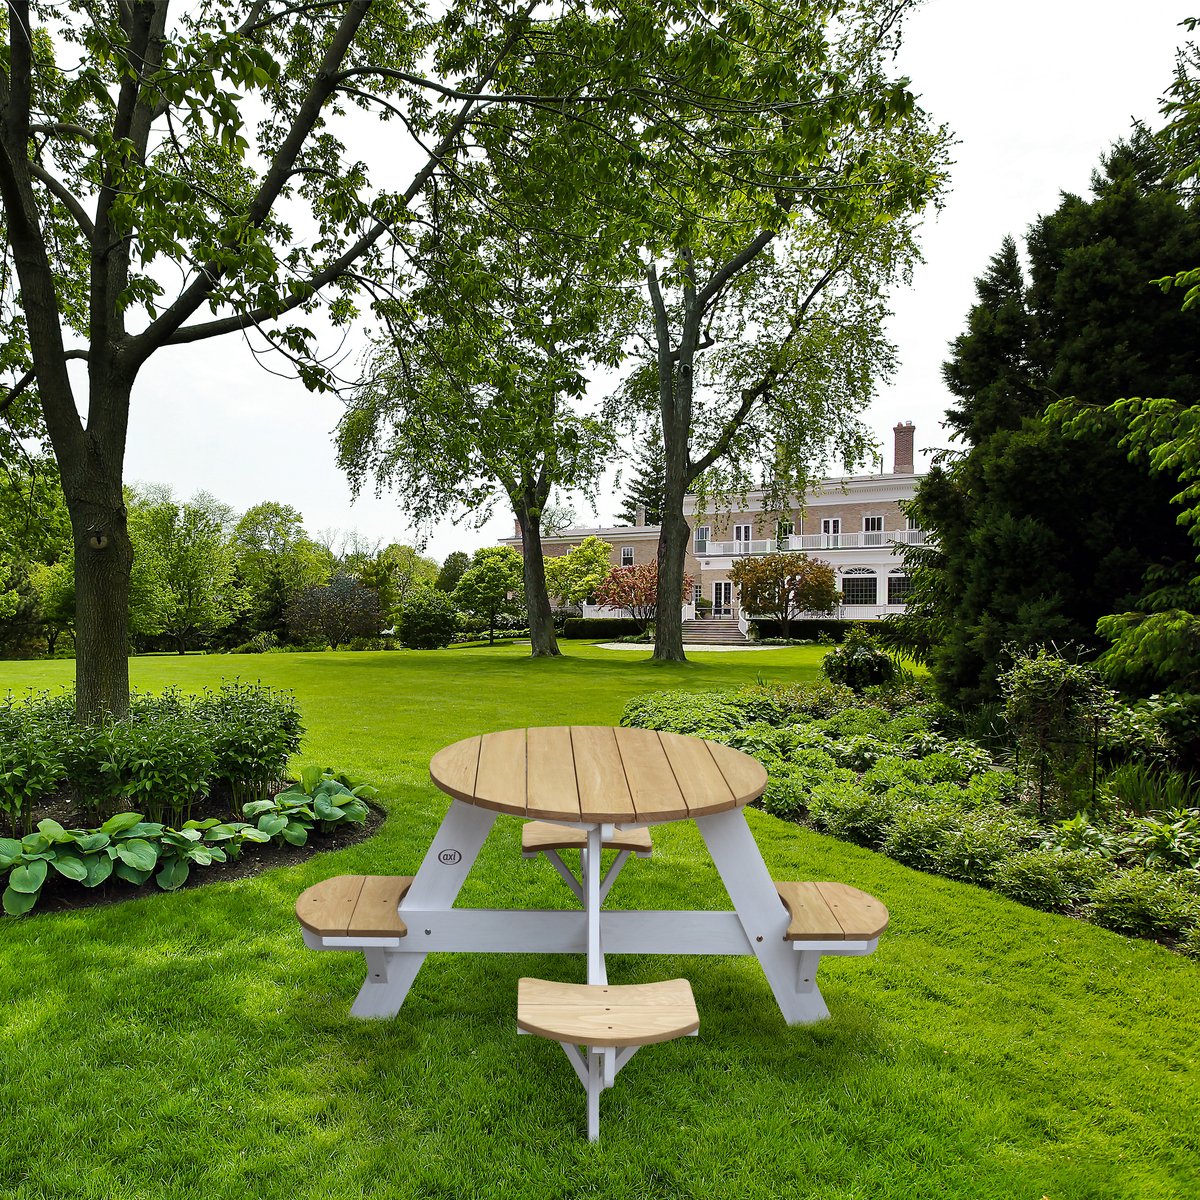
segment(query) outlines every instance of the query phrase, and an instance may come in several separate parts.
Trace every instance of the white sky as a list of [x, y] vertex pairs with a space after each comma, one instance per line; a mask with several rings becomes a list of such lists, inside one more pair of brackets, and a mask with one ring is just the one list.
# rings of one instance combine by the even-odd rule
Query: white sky
[[[909, 287], [895, 295], [891, 334], [900, 351], [900, 369], [867, 414], [891, 469], [892, 425], [910, 419], [917, 425], [918, 469], [946, 438], [938, 425], [949, 400], [939, 374], [949, 341], [963, 328], [975, 281], [1007, 233], [1019, 237], [1038, 215], [1056, 208], [1061, 191], [1084, 193], [1102, 152], [1129, 131], [1133, 117], [1158, 125], [1157, 102], [1170, 81], [1175, 49], [1185, 38], [1178, 21], [1200, 10], [1200, 2], [1104, 0], [931, 0], [908, 21], [901, 64], [926, 108], [957, 135], [951, 186], [942, 213], [929, 222], [922, 239], [926, 261]], [[404, 515], [396, 500], [365, 495], [352, 505], [347, 482], [335, 467], [331, 433], [340, 415], [340, 403], [265, 372], [239, 338], [162, 351], [143, 371], [134, 393], [126, 469], [127, 480], [168, 483], [181, 496], [205, 489], [240, 511], [265, 499], [289, 503], [303, 513], [309, 533], [329, 527], [351, 528], [384, 541], [412, 540]], [[454, 549], [472, 550], [512, 531], [512, 515], [500, 512], [482, 531], [447, 524], [438, 529], [427, 551], [440, 559]], [[613, 496], [601, 500], [600, 521], [609, 523], [619, 505]], [[582, 524], [595, 520], [589, 511], [577, 511]]]

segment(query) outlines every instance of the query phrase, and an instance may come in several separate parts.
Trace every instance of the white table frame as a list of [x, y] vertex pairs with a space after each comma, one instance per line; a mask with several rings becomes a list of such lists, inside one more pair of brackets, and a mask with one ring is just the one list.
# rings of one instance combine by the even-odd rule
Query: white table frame
[[408, 930], [404, 937], [325, 937], [303, 930], [305, 944], [317, 950], [362, 950], [369, 972], [350, 1012], [359, 1018], [387, 1018], [398, 1014], [428, 953], [587, 953], [589, 983], [607, 983], [605, 954], [659, 954], [754, 955], [759, 961], [786, 1023], [807, 1025], [830, 1015], [815, 981], [821, 955], [858, 956], [874, 951], [878, 939], [786, 942], [784, 935], [790, 920], [740, 807], [694, 818], [734, 907], [734, 911], [603, 911], [600, 844], [612, 826], [577, 822], [589, 832], [589, 848], [582, 854], [584, 910], [455, 909], [453, 905], [499, 813], [455, 798], [399, 908]]

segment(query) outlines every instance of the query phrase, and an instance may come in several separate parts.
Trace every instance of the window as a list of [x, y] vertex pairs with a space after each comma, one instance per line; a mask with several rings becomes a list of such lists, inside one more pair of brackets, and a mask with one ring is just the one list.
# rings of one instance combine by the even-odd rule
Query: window
[[840, 518], [823, 518], [821, 522], [822, 543], [826, 548], [837, 548], [840, 543]]
[[620, 551], [621, 555], [621, 567], [628, 567], [634, 565], [634, 548], [631, 546], [623, 546]]
[[693, 586], [693, 604], [698, 604], [703, 598], [703, 589], [701, 583], [695, 583]]
[[888, 577], [888, 589], [887, 604], [892, 605], [902, 605], [907, 604], [912, 584], [911, 577], [904, 575], [892, 575]]
[[707, 544], [711, 534], [711, 527], [705, 525], [701, 525], [696, 527], [694, 534], [694, 541], [695, 553], [698, 555], [703, 555], [707, 553]]
[[740, 524], [734, 526], [734, 541], [740, 543], [745, 543], [751, 541], [752, 537], [752, 526], [749, 524]]
[[916, 521], [912, 516], [906, 516], [906, 529], [910, 531], [918, 530], [919, 526]]
[[877, 601], [877, 581], [875, 575], [856, 575], [842, 578], [842, 599], [844, 605], [875, 605]]
[[884, 527], [883, 523], [884, 519], [882, 516], [864, 516], [863, 521], [863, 528], [864, 532], [882, 532]]

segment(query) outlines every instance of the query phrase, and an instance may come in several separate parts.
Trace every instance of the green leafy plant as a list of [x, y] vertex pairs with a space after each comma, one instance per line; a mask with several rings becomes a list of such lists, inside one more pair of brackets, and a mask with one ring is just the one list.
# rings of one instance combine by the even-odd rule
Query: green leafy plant
[[304, 845], [313, 826], [326, 830], [342, 821], [365, 822], [369, 810], [366, 802], [373, 789], [364, 785], [352, 788], [330, 771], [309, 767], [302, 772], [301, 779], [270, 798], [254, 801], [244, 806], [243, 813], [247, 818], [257, 818], [257, 829], [271, 838], [279, 838], [295, 846]]
[[1175, 875], [1138, 867], [1102, 879], [1093, 891], [1087, 910], [1089, 918], [1103, 926], [1123, 933], [1154, 937], [1182, 935], [1200, 923], [1200, 897]]
[[869, 687], [886, 683], [897, 675], [897, 665], [893, 658], [877, 644], [863, 627], [856, 625], [851, 627], [842, 643], [827, 653], [822, 661], [822, 671], [832, 682], [844, 684], [858, 693]]

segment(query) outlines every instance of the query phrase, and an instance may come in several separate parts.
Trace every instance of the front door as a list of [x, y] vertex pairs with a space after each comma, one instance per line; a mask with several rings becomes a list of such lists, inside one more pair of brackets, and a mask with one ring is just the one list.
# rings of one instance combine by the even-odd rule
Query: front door
[[733, 615], [732, 584], [728, 581], [719, 581], [713, 583], [713, 617], [727, 617]]

